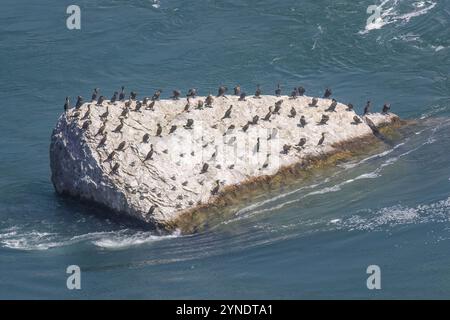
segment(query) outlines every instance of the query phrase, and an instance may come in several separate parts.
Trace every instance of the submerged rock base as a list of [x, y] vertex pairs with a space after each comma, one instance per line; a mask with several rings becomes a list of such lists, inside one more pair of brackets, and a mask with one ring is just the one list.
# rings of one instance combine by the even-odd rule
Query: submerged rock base
[[116, 102], [86, 103], [80, 107], [67, 110], [59, 119], [51, 137], [50, 158], [53, 183], [57, 192], [101, 204], [122, 215], [135, 218], [162, 230], [178, 229], [186, 233], [194, 232], [226, 214], [226, 210], [245, 197], [263, 192], [302, 178], [313, 168], [332, 165], [382, 143], [383, 130], [401, 125], [399, 117], [391, 113], [375, 113], [360, 117], [347, 106], [328, 99], [319, 99], [314, 104], [311, 97], [302, 96], [297, 98], [266, 96], [242, 100], [234, 96], [220, 97], [198, 97], [189, 100], [127, 101]]

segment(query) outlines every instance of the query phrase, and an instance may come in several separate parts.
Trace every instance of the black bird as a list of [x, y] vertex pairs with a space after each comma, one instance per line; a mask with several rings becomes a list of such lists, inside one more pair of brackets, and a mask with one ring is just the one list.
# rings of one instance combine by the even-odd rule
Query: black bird
[[260, 149], [260, 139], [258, 136], [257, 141], [255, 148], [256, 152], [258, 153]]
[[136, 92], [132, 91], [130, 93], [130, 100], [136, 100], [137, 94]]
[[178, 128], [177, 127], [176, 125], [172, 125], [169, 131], [169, 134], [172, 134], [174, 132], [176, 132], [174, 131]]
[[115, 128], [113, 132], [121, 132], [122, 128], [123, 130], [124, 122], [122, 118], [120, 120], [120, 124]]
[[322, 132], [322, 135], [318, 143], [318, 146], [322, 145], [324, 141], [325, 137], [325, 132]]
[[223, 86], [220, 86], [218, 90], [217, 98], [218, 97], [224, 97], [227, 90], [227, 87]]
[[212, 107], [212, 105], [214, 101], [214, 100], [211, 94], [210, 94], [206, 97], [205, 102], [206, 107]]
[[307, 104], [311, 107], [317, 107], [318, 99], [316, 98], [312, 98], [311, 103]]
[[283, 149], [281, 153], [284, 154], [286, 154], [287, 155], [292, 147], [291, 145], [285, 144], [284, 146], [283, 144]]
[[184, 128], [187, 129], [193, 129], [192, 127], [194, 123], [194, 120], [192, 119], [188, 119], [186, 125], [184, 125]]
[[210, 166], [206, 163], [203, 164], [203, 165], [200, 173], [202, 174], [207, 172], [209, 167]]
[[100, 118], [104, 119], [107, 118], [108, 118], [109, 114], [109, 108], [108, 105], [106, 110], [102, 115], [101, 113]]
[[366, 105], [364, 109], [363, 115], [369, 114], [370, 113], [371, 105], [371, 101], [367, 101]]
[[276, 89], [275, 91], [275, 95], [278, 97], [282, 96], [281, 95], [281, 91], [282, 93], [281, 89], [280, 84], [278, 84]]
[[245, 124], [242, 128], [243, 132], [246, 132], [248, 129], [251, 123], [252, 122], [247, 122], [247, 124]]
[[85, 113], [82, 119], [82, 120], [87, 119], [90, 117], [91, 109], [90, 105], [88, 105], [87, 111]]
[[354, 107], [353, 104], [349, 103], [348, 102], [346, 111], [353, 111]]
[[83, 99], [82, 96], [78, 96], [77, 98], [77, 102], [76, 103], [75, 108], [77, 108], [77, 109], [81, 107], [83, 103]]
[[211, 195], [217, 195], [220, 188], [220, 181], [218, 180], [216, 180], [216, 185], [211, 191]]
[[257, 115], [256, 115], [252, 118], [252, 122], [251, 120], [250, 124], [255, 125], [257, 125], [259, 120], [259, 116]]
[[153, 143], [150, 147], [150, 150], [147, 154], [144, 160], [144, 162], [148, 160], [153, 160], [154, 149], [153, 148]]
[[384, 114], [385, 114], [389, 113], [390, 109], [391, 109], [390, 104], [386, 103], [383, 105], [382, 112]]
[[295, 88], [294, 89], [291, 93], [291, 97], [292, 99], [296, 99], [298, 96], [299, 95], [298, 90], [299, 89]]
[[80, 115], [80, 111], [76, 111], [72, 114], [72, 118], [78, 118]]
[[97, 148], [102, 146], [105, 145], [107, 138], [107, 132], [105, 132], [103, 137], [100, 141], [97, 147]]
[[105, 99], [104, 96], [100, 96], [98, 99], [97, 104], [95, 105], [99, 106], [103, 104], [101, 103], [103, 103]]
[[173, 92], [172, 99], [175, 100], [179, 100], [180, 95], [181, 97], [181, 92], [178, 90], [173, 90]]
[[258, 84], [256, 89], [254, 97], [257, 98], [261, 98], [262, 90], [261, 92], [260, 85]]
[[118, 168], [119, 170], [120, 165], [119, 163], [115, 163], [111, 171], [111, 173], [116, 174], [118, 173]]
[[147, 132], [145, 135], [144, 133], [143, 140], [141, 140], [145, 143], [148, 143], [150, 136]]
[[264, 169], [268, 167], [269, 163], [270, 154], [267, 154], [266, 157], [266, 159], [263, 165], [262, 164], [262, 169]]
[[235, 127], [235, 125], [230, 125], [227, 130], [223, 135], [224, 136], [230, 134], [234, 131]]
[[244, 92], [240, 93], [240, 95], [238, 101], [246, 101], [246, 94], [247, 93]]
[[124, 101], [125, 97], [124, 86], [122, 86], [121, 89], [121, 91], [119, 95], [119, 101]]
[[240, 96], [241, 93], [241, 89], [240, 85], [238, 85], [234, 87], [234, 95], [236, 96]]
[[157, 127], [156, 136], [159, 137], [161, 137], [162, 129], [162, 127], [158, 122]]
[[92, 123], [90, 122], [92, 121], [88, 120], [83, 123], [82, 128], [83, 130], [87, 130], [88, 129], [90, 124]]
[[152, 205], [148, 211], [147, 215], [152, 215], [154, 212], [158, 207], [157, 205]]
[[329, 119], [329, 116], [328, 116], [324, 114], [323, 114], [321, 119], [319, 123], [317, 124], [322, 125], [328, 124], [327, 123]]
[[100, 89], [96, 88], [95, 88], [92, 94], [91, 101], [95, 101], [97, 100], [98, 90]]
[[233, 106], [231, 104], [230, 106], [227, 110], [222, 118], [222, 119], [231, 118], [231, 114]]
[[357, 125], [361, 123], [362, 123], [362, 121], [356, 114], [353, 118], [353, 124]]
[[302, 86], [299, 86], [297, 89], [299, 96], [303, 96], [306, 91]]
[[261, 119], [264, 121], [270, 121], [270, 118], [272, 114], [272, 108], [270, 105], [268, 113], [266, 114], [264, 118]]
[[115, 103], [118, 97], [118, 93], [116, 90], [110, 100], [111, 103]]
[[66, 110], [70, 109], [70, 104], [69, 97], [67, 97], [65, 98], [64, 111], [68, 111]]
[[280, 110], [281, 110], [281, 106], [283, 102], [283, 100], [280, 100], [275, 103], [275, 108], [273, 112], [273, 114], [279, 114]]
[[148, 97], [144, 97], [143, 102], [142, 100], [142, 105], [146, 106], [147, 107], [148, 102], [149, 98]]
[[156, 101], [160, 99], [160, 94], [161, 96], [162, 91], [163, 90], [160, 89], [156, 90], [152, 97], [151, 101], [152, 99], [152, 101]]
[[304, 147], [304, 146], [306, 142], [306, 138], [302, 138], [300, 139], [298, 144], [296, 144], [296, 146], [301, 148]]
[[293, 106], [290, 111], [290, 114], [287, 116], [291, 118], [295, 118], [295, 117], [297, 113], [295, 108]]
[[191, 98], [195, 98], [197, 94], [197, 90], [194, 88], [190, 88], [192, 89], [189, 89], [187, 94], [186, 96]]
[[218, 152], [218, 146], [215, 146], [215, 150], [210, 159], [210, 161], [214, 161], [216, 159]]
[[116, 152], [113, 150], [108, 156], [106, 160], [103, 162], [109, 162], [113, 160], [115, 155], [116, 155]]
[[116, 151], [123, 151], [126, 145], [126, 142], [124, 141], [122, 141], [118, 146], [116, 149]]
[[187, 101], [187, 102], [185, 106], [183, 111], [186, 112], [191, 112], [189, 111], [190, 105], [190, 101], [188, 96]]
[[328, 99], [332, 94], [332, 93], [331, 89], [327, 88], [326, 87], [324, 94], [323, 98], [324, 98]]
[[199, 100], [197, 104], [197, 105], [196, 109], [201, 110], [203, 110], [203, 105], [204, 105], [203, 101]]
[[305, 127], [305, 126], [307, 123], [303, 114], [300, 119], [300, 125], [301, 127]]
[[154, 110], [155, 102], [156, 101], [152, 101], [145, 109], [148, 110], [154, 111], [152, 110]]
[[96, 132], [95, 136], [101, 135], [105, 132], [106, 126], [106, 121], [99, 129], [97, 133]]
[[134, 110], [136, 112], [140, 112], [141, 106], [142, 108], [142, 103], [139, 101], [137, 101], [136, 104], [136, 106]]
[[122, 112], [120, 116], [121, 117], [127, 118], [126, 117], [128, 116], [129, 112], [129, 108], [127, 107], [125, 107]]
[[324, 111], [329, 112], [336, 112], [337, 101], [334, 99], [332, 99], [332, 101], [331, 105]]

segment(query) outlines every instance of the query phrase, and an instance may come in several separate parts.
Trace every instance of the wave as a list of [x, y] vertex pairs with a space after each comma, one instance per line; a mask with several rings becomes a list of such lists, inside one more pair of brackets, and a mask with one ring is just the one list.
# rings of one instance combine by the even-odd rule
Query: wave
[[93, 242], [94, 245], [105, 249], [123, 249], [135, 246], [162, 240], [180, 237], [180, 232], [176, 230], [173, 234], [161, 236], [155, 235], [149, 232], [138, 232], [131, 235], [128, 234], [124, 235], [116, 234], [111, 237], [104, 237], [100, 239]]
[[423, 15], [434, 8], [438, 3], [431, 1], [420, 1], [412, 3], [409, 7], [409, 12], [403, 13], [398, 13], [401, 9], [400, 7], [404, 5], [403, 1], [397, 0], [384, 0], [377, 6], [377, 10], [379, 10], [380, 16], [376, 19], [371, 22], [366, 24], [365, 29], [359, 31], [359, 34], [366, 34], [373, 30], [377, 30], [382, 28], [388, 25], [400, 22], [401, 24], [407, 23], [413, 18]]
[[427, 205], [419, 205], [415, 207], [407, 207], [399, 205], [383, 208], [374, 212], [369, 210], [370, 216], [354, 215], [348, 218], [330, 220], [328, 225], [332, 225], [335, 230], [345, 230], [352, 231], [356, 230], [361, 231], [373, 231], [381, 229], [383, 227], [392, 227], [400, 225], [433, 222], [448, 222], [450, 219], [450, 196], [449, 198]]
[[175, 238], [180, 236], [180, 232], [177, 231], [169, 235], [157, 235], [151, 232], [136, 231], [129, 229], [123, 229], [116, 231], [95, 232], [72, 236], [73, 237], [64, 237], [57, 233], [37, 231], [38, 230], [27, 230], [27, 227], [14, 226], [6, 229], [0, 230], [0, 245], [5, 248], [28, 251], [45, 250], [81, 243], [89, 243], [101, 248], [108, 249], [122, 249], [166, 239]]

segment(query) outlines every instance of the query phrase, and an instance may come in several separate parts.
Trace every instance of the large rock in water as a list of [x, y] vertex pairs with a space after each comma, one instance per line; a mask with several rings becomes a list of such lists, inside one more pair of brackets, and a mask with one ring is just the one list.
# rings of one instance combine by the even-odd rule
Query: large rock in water
[[[118, 102], [86, 103], [77, 109], [73, 108], [61, 115], [52, 135], [50, 150], [52, 181], [57, 192], [96, 202], [124, 215], [128, 215], [163, 229], [185, 228], [189, 232], [194, 228], [181, 226], [188, 219], [194, 219], [193, 212], [199, 208], [213, 204], [229, 190], [235, 192], [242, 186], [248, 185], [260, 177], [273, 177], [281, 170], [293, 167], [316, 158], [322, 159], [354, 141], [373, 137], [373, 129], [397, 121], [398, 117], [391, 113], [387, 114], [373, 113], [355, 122], [356, 112], [347, 110], [345, 105], [338, 103], [334, 111], [325, 111], [333, 102], [329, 99], [319, 99], [316, 107], [309, 106], [312, 98], [304, 96], [293, 99], [286, 97], [264, 96], [240, 101], [234, 96], [214, 98], [211, 108], [198, 102], [205, 102], [205, 96], [191, 99], [188, 112], [186, 99], [157, 101], [136, 107], [136, 101]], [[270, 108], [275, 112], [277, 102], [282, 100], [280, 111], [265, 118]], [[323, 115], [330, 117], [326, 124], [320, 124]], [[301, 115], [307, 121], [305, 126], [299, 125]], [[302, 138], [307, 139], [303, 146], [296, 146]], [[317, 144], [325, 132], [323, 144]], [[158, 123], [162, 131], [159, 136]]]

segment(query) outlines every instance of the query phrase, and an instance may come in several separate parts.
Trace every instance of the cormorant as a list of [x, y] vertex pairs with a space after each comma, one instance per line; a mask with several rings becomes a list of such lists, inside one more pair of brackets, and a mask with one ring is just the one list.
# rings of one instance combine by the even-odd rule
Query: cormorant
[[161, 127], [160, 123], [158, 123], [157, 126], [156, 136], [159, 137], [161, 137], [162, 129], [162, 125]]
[[371, 101], [369, 99], [369, 102], [368, 100], [364, 109], [363, 115], [369, 114], [370, 112], [371, 105]]
[[66, 110], [70, 109], [70, 104], [69, 97], [67, 97], [65, 98], [64, 111], [68, 111]]
[[172, 99], [175, 100], [179, 100], [179, 98], [181, 95], [181, 91], [177, 90], [173, 90], [173, 92]]
[[238, 85], [234, 87], [234, 95], [236, 96], [240, 96], [241, 93], [241, 89], [240, 85]]
[[186, 125], [184, 125], [184, 128], [187, 129], [193, 129], [192, 127], [194, 123], [194, 120], [192, 119], [188, 119]]
[[318, 143], [318, 146], [322, 145], [324, 141], [325, 137], [325, 132], [322, 132], [322, 135]]
[[202, 174], [207, 172], [209, 167], [210, 166], [206, 163], [203, 164], [203, 165], [200, 173]]
[[324, 98], [328, 99], [332, 94], [332, 93], [331, 89], [327, 88], [326, 87], [324, 94], [323, 98]]
[[290, 111], [290, 114], [287, 116], [291, 118], [295, 118], [295, 117], [297, 113], [295, 108], [293, 106]]
[[260, 85], [258, 84], [256, 89], [254, 97], [257, 98], [261, 98], [262, 90], [261, 92]]
[[277, 87], [275, 91], [275, 95], [278, 97], [282, 96], [281, 95], [281, 87], [279, 83], [278, 83]]
[[211, 191], [211, 195], [217, 195], [220, 188], [220, 181], [218, 180], [216, 180], [216, 185]]
[[308, 104], [309, 107], [317, 107], [318, 99], [314, 97], [313, 99], [312, 97], [311, 103]]
[[234, 105], [230, 105], [230, 106], [227, 110], [222, 118], [222, 119], [231, 118], [231, 114], [233, 106]]

